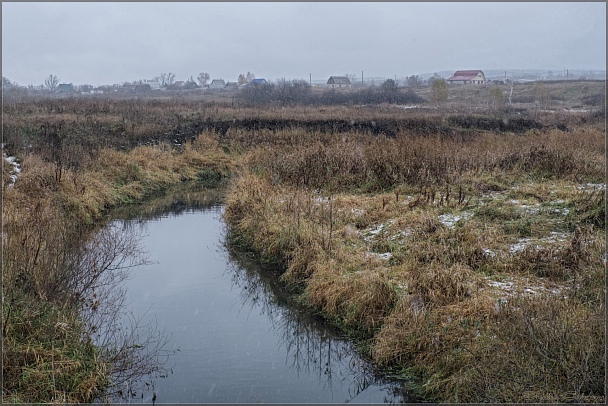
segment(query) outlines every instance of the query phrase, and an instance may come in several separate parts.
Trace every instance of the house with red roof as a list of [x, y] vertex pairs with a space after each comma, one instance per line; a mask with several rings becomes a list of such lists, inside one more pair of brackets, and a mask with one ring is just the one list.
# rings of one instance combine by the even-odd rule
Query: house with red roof
[[462, 70], [460, 71], [456, 71], [453, 76], [447, 79], [447, 84], [483, 84], [487, 83], [484, 72], [480, 70]]

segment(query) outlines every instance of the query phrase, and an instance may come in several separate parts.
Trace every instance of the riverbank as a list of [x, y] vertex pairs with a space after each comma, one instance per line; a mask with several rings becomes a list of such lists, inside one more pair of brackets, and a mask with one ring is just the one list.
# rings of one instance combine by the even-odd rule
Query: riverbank
[[357, 339], [377, 365], [419, 382], [418, 393], [428, 400], [455, 402], [602, 402], [604, 392], [605, 306], [605, 191], [604, 134], [601, 129], [588, 126], [569, 131], [551, 130], [540, 133], [488, 135], [480, 133], [465, 142], [403, 135], [396, 140], [345, 138], [279, 152], [259, 151], [250, 158], [256, 168], [239, 177], [228, 192], [226, 216], [232, 242], [255, 253], [261, 261], [284, 269], [281, 279], [299, 295], [299, 300]]
[[[117, 370], [117, 356], [124, 357], [119, 368], [132, 368], [136, 353], [143, 343], [133, 341], [144, 337], [131, 337], [123, 342], [110, 343], [101, 347], [92, 343], [91, 338], [100, 329], [99, 320], [107, 288], [120, 279], [120, 269], [112, 266], [112, 262], [130, 264], [137, 252], [133, 242], [120, 235], [108, 236], [109, 240], [98, 240], [95, 234], [108, 211], [114, 207], [141, 201], [178, 183], [195, 182], [199, 188], [217, 184], [234, 170], [233, 165], [211, 137], [203, 135], [180, 151], [164, 147], [141, 147], [125, 152], [102, 148], [95, 157], [80, 161], [79, 168], [58, 168], [58, 163], [46, 162], [37, 155], [29, 154], [19, 160], [20, 176], [3, 176], [3, 402], [12, 403], [68, 402], [89, 402], [106, 395], [109, 387], [118, 390], [111, 379]], [[146, 373], [160, 367], [153, 359], [136, 366]], [[4, 171], [14, 170], [3, 164]]]

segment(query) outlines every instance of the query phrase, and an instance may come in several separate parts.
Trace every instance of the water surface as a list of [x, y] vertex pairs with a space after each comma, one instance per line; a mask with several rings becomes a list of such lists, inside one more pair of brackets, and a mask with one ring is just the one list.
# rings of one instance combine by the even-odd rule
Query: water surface
[[175, 352], [169, 359], [170, 372], [165, 378], [159, 379], [132, 400], [150, 402], [154, 399], [158, 403], [369, 403], [401, 402], [407, 400], [402, 384], [376, 378], [367, 361], [360, 357], [355, 348], [320, 320], [292, 304], [283, 296], [274, 271], [263, 269], [242, 255], [230, 253], [225, 244], [225, 227], [222, 219], [223, 205], [212, 204], [195, 209], [181, 209], [154, 219], [136, 222], [144, 228], [143, 249], [147, 251], [150, 264], [132, 269], [132, 277], [126, 283], [126, 300], [136, 317], [156, 323], [169, 339], [165, 349]]

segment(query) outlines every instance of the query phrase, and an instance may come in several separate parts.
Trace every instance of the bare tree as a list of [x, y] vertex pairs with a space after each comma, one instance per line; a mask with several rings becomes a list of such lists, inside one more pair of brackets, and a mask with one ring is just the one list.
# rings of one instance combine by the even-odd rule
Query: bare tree
[[407, 78], [407, 85], [410, 87], [417, 87], [422, 85], [422, 80], [419, 76], [415, 75], [413, 75]]
[[45, 80], [45, 85], [49, 90], [53, 91], [57, 89], [59, 82], [59, 78], [56, 76], [52, 74], [50, 75]]
[[397, 92], [398, 90], [399, 82], [392, 79], [387, 79], [386, 81], [382, 83], [381, 88], [383, 91], [390, 92]]
[[11, 88], [13, 85], [13, 84], [8, 78], [4, 77], [2, 77], [2, 88], [5, 89]]
[[357, 78], [358, 77], [354, 74], [345, 74], [344, 76], [348, 78], [351, 84], [354, 84], [356, 82]]
[[246, 73], [248, 74], [239, 74], [237, 82], [240, 86], [241, 85], [249, 83], [254, 79], [255, 79], [255, 75], [253, 73], [249, 72]]
[[169, 86], [173, 84], [175, 79], [175, 74], [170, 72], [168, 73], [161, 73], [160, 78], [159, 76], [161, 87], [165, 87]]
[[206, 85], [210, 78], [210, 76], [209, 74], [205, 72], [200, 72], [197, 78], [197, 79], [201, 87]]

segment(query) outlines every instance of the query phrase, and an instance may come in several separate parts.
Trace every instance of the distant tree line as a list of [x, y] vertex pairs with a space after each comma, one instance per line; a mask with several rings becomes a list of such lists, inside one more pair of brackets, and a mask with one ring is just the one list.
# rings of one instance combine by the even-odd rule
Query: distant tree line
[[351, 91], [337, 91], [333, 89], [328, 89], [321, 93], [313, 92], [311, 86], [305, 80], [288, 80], [282, 79], [274, 83], [246, 86], [235, 96], [235, 100], [244, 105], [250, 106], [276, 104], [285, 105], [349, 105], [389, 103], [398, 104], [417, 103], [424, 102], [425, 99], [408, 90], [398, 89], [398, 83], [390, 79], [384, 82], [381, 86]]

